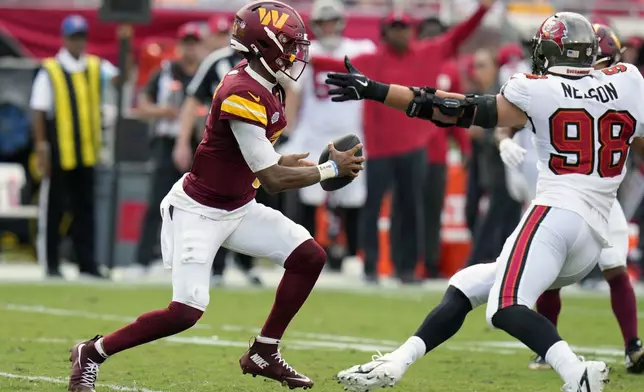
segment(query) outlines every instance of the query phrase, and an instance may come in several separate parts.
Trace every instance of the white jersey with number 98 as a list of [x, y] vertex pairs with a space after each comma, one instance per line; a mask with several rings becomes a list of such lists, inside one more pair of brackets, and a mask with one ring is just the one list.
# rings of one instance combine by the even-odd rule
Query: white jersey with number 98
[[644, 136], [644, 105], [640, 104], [644, 93], [644, 80], [634, 65], [620, 63], [610, 68], [594, 71], [583, 77], [571, 78], [555, 75], [516, 74], [501, 88], [501, 94], [527, 114], [529, 118], [527, 126], [532, 129], [538, 161], [537, 166], [539, 172], [535, 202], [537, 204], [567, 209], [577, 213], [608, 243], [608, 218], [615, 199], [617, 190], [626, 172], [625, 164], [633, 136]]

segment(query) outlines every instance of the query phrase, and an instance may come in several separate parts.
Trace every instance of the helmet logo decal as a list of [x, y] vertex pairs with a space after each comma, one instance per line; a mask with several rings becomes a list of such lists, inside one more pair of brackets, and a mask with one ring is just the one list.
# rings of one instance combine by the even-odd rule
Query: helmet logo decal
[[258, 9], [261, 25], [268, 26], [272, 22], [273, 27], [279, 29], [283, 27], [288, 19], [289, 19], [289, 15], [286, 13], [281, 13], [276, 10], [271, 10], [269, 11], [262, 7]]
[[544, 22], [539, 32], [540, 38], [544, 40], [549, 40], [555, 43], [559, 47], [562, 54], [563, 54], [564, 50], [563, 38], [567, 38], [567, 34], [568, 30], [565, 24], [560, 20], [554, 17], [551, 17]]

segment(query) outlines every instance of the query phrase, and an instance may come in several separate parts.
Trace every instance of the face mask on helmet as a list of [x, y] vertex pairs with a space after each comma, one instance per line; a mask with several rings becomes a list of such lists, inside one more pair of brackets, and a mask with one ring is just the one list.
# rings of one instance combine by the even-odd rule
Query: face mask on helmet
[[291, 79], [297, 81], [304, 71], [309, 61], [309, 51], [310, 41], [303, 39], [296, 39], [284, 44], [284, 52], [275, 62], [277, 69], [274, 71], [279, 71], [287, 76]]

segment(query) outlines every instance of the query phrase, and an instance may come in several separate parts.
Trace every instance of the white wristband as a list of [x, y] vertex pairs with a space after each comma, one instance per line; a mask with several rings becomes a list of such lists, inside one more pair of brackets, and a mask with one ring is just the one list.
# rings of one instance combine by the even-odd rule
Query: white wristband
[[317, 165], [320, 175], [320, 181], [327, 180], [325, 179], [333, 178], [338, 176], [338, 170], [337, 165], [334, 161], [330, 160], [326, 162], [318, 165]]

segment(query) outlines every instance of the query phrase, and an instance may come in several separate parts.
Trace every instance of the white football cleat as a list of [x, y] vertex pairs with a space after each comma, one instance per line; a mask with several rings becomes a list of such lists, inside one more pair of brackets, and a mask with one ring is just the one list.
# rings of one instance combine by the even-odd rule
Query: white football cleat
[[600, 392], [604, 391], [605, 385], [609, 382], [608, 376], [610, 369], [605, 362], [599, 361], [583, 361], [584, 366], [581, 370], [581, 373], [576, 380], [567, 382], [562, 388], [562, 392]]
[[406, 362], [394, 357], [390, 354], [383, 355], [379, 353], [372, 356], [372, 361], [362, 365], [357, 365], [341, 371], [337, 375], [338, 382], [344, 385], [345, 390], [360, 392], [366, 392], [380, 388], [387, 387], [392, 387], [401, 380], [404, 374], [411, 364], [411, 362]]

